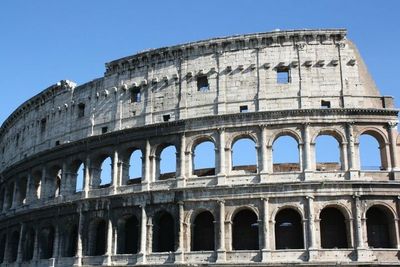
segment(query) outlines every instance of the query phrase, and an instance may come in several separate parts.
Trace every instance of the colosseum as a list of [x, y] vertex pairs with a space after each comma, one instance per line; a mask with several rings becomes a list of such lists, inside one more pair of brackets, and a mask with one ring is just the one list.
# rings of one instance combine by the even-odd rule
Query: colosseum
[[[400, 209], [400, 178], [398, 152], [400, 140], [397, 130], [398, 113], [392, 97], [380, 94], [354, 44], [348, 40], [344, 29], [280, 31], [225, 37], [150, 50], [107, 63], [104, 76], [81, 85], [65, 80], [51, 86], [18, 107], [3, 123], [0, 130], [0, 261], [3, 266], [87, 266], [168, 265], [189, 266], [210, 265], [221, 266], [354, 265], [398, 265], [400, 257], [399, 213]], [[380, 160], [380, 166], [369, 168], [361, 165], [363, 135], [373, 139], [377, 145], [375, 152]], [[324, 152], [339, 154], [339, 162], [320, 162], [317, 156], [318, 139], [322, 136], [333, 139], [337, 146]], [[206, 157], [213, 162], [213, 166], [199, 167], [197, 152], [201, 146], [207, 147]], [[280, 151], [297, 159], [287, 162], [278, 162], [276, 154]], [[236, 147], [240, 142], [251, 145], [249, 153]], [[239, 157], [256, 159], [250, 164], [238, 164]], [[278, 147], [280, 140], [288, 140], [294, 145]]]

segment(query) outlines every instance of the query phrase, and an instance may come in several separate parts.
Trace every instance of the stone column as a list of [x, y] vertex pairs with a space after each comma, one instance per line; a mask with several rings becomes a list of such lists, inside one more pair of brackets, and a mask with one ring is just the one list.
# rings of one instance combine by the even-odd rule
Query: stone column
[[112, 162], [112, 182], [113, 190], [115, 193], [117, 189], [120, 184], [119, 182], [118, 175], [118, 151], [116, 150], [114, 150]]
[[23, 238], [25, 234], [26, 223], [21, 223], [19, 239], [18, 246], [18, 250], [16, 263], [17, 262], [19, 265], [22, 261], [23, 257], [22, 258], [23, 254], [22, 255], [23, 251], [22, 252], [23, 245]]
[[147, 253], [150, 254], [153, 252], [152, 239], [153, 232], [153, 228], [152, 217], [148, 217], [147, 222], [147, 241], [148, 239], [147, 246]]
[[396, 203], [397, 209], [397, 213], [394, 224], [395, 224], [395, 236], [396, 246], [399, 251], [400, 247], [400, 234], [399, 223], [400, 205], [400, 196], [397, 196]]
[[40, 255], [39, 240], [39, 236], [40, 228], [36, 226], [35, 229], [34, 245], [34, 249], [33, 254], [32, 261], [37, 261], [39, 259]]
[[179, 161], [177, 166], [179, 166], [178, 172], [177, 175], [177, 187], [184, 187], [186, 182], [185, 171], [185, 156], [186, 138], [184, 133], [183, 133], [180, 138], [180, 142], [179, 153], [177, 158]]
[[149, 185], [152, 180], [151, 179], [151, 173], [152, 175], [151, 167], [151, 163], [150, 158], [151, 148], [149, 140], [146, 140], [144, 158], [144, 170], [142, 173], [143, 178], [142, 181], [142, 190], [147, 190], [149, 189]]
[[355, 143], [354, 138], [353, 125], [354, 123], [350, 122], [352, 123], [347, 123], [348, 147], [348, 151], [347, 158], [348, 156], [349, 175], [349, 179], [357, 178], [357, 170], [358, 166], [355, 155]]
[[179, 225], [178, 236], [178, 245], [177, 250], [175, 253], [175, 262], [178, 263], [182, 263], [185, 261], [184, 258], [184, 228], [183, 230], [184, 224], [184, 204], [181, 200], [179, 203], [178, 201], [179, 209], [179, 216], [178, 221]]
[[309, 261], [310, 261], [314, 260], [317, 255], [316, 250], [316, 231], [314, 213], [314, 197], [312, 196], [308, 196], [306, 197], [307, 201], [307, 205], [308, 223], [308, 243]]
[[108, 217], [107, 234], [106, 253], [105, 253], [107, 265], [110, 265], [111, 263], [111, 257], [114, 253], [113, 252], [113, 226], [110, 214], [110, 206], [108, 209]]
[[348, 149], [347, 146], [347, 142], [342, 142], [341, 145], [341, 152], [340, 156], [341, 160], [341, 170], [343, 171], [347, 171], [349, 169], [348, 162], [347, 153]]
[[219, 217], [218, 224], [219, 222], [218, 233], [218, 241], [217, 258], [217, 262], [225, 262], [226, 260], [225, 238], [225, 201], [221, 199], [219, 201], [218, 199], [219, 209]]
[[82, 265], [82, 261], [81, 261], [83, 253], [83, 245], [84, 225], [84, 220], [83, 209], [82, 204], [79, 204], [78, 208], [79, 212], [78, 232], [77, 243], [77, 247], [75, 259], [74, 264], [74, 266], [80, 266]]
[[46, 166], [42, 168], [41, 186], [41, 194], [40, 192], [41, 199], [46, 199], [48, 196], [48, 183], [46, 178], [47, 174]]
[[269, 171], [267, 159], [268, 155], [267, 156], [266, 139], [266, 131], [267, 133], [266, 125], [261, 125], [261, 129], [260, 144], [259, 143], [260, 149], [261, 158], [260, 161], [260, 182], [263, 182], [267, 180], [267, 178], [265, 174], [267, 174]]
[[219, 155], [218, 166], [217, 181], [218, 185], [223, 185], [225, 184], [226, 170], [226, 165], [225, 142], [225, 129], [223, 128], [219, 128], [218, 131], [219, 135], [218, 146]]
[[262, 205], [262, 220], [260, 220], [262, 227], [260, 227], [261, 231], [260, 230], [259, 236], [262, 237], [262, 246], [260, 246], [260, 247], [262, 251], [262, 262], [266, 262], [270, 260], [271, 256], [270, 240], [269, 239], [270, 236], [269, 231], [269, 199], [267, 198], [263, 198], [261, 199]]
[[57, 259], [59, 255], [59, 245], [60, 233], [58, 224], [56, 225], [55, 226], [55, 231], [53, 245], [53, 253], [52, 258], [53, 258]]
[[33, 191], [34, 191], [32, 187], [33, 185], [33, 178], [31, 173], [29, 170], [27, 177], [26, 191], [26, 195], [25, 204], [30, 204], [33, 200], [33, 194], [32, 196]]
[[[400, 171], [398, 164], [397, 154], [397, 152], [398, 154], [396, 141], [397, 137], [397, 129], [396, 131], [397, 122], [389, 122], [388, 125], [390, 145], [390, 151], [392, 170], [393, 172], [397, 172]], [[400, 177], [396, 177], [399, 178], [400, 178]]]
[[18, 193], [17, 190], [18, 185], [17, 181], [14, 181], [13, 184], [14, 185], [13, 188], [13, 196], [11, 205], [11, 209], [15, 208], [18, 206], [17, 203], [18, 205], [17, 201], [18, 203], [17, 198], [18, 198], [17, 193]]
[[304, 159], [303, 162], [304, 166], [303, 167], [304, 175], [305, 179], [307, 179], [309, 174], [308, 173], [312, 171], [311, 168], [311, 146], [309, 138], [309, 123], [305, 123], [304, 125], [303, 132], [303, 147], [304, 145], [303, 154]]
[[145, 264], [146, 262], [146, 257], [147, 251], [146, 247], [147, 233], [147, 222], [146, 205], [144, 204], [140, 207], [141, 209], [141, 215], [140, 234], [140, 250], [138, 254], [138, 262], [142, 263], [140, 264]]
[[355, 226], [356, 242], [357, 260], [360, 261], [367, 261], [371, 260], [372, 254], [365, 246], [365, 243], [363, 237], [363, 233], [362, 212], [362, 204], [359, 195], [354, 195], [353, 197], [354, 201], [353, 204], [353, 208], [355, 216]]
[[89, 193], [90, 187], [90, 170], [91, 162], [89, 157], [87, 157], [85, 162], [84, 169], [84, 187], [83, 189], [84, 193], [84, 197], [87, 198]]

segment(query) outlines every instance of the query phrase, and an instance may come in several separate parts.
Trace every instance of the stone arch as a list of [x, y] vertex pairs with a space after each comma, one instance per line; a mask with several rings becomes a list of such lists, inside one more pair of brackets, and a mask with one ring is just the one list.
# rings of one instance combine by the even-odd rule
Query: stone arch
[[246, 208], [242, 207], [233, 213], [232, 222], [232, 250], [259, 250], [259, 236], [258, 232], [259, 230], [258, 219], [258, 214], [255, 213], [253, 209]]
[[75, 256], [77, 251], [78, 235], [78, 227], [77, 223], [69, 222], [68, 221], [68, 225], [65, 229], [64, 233], [62, 237], [62, 245], [63, 243], [62, 252], [62, 256], [65, 257], [73, 257]]
[[42, 196], [41, 197], [42, 185], [42, 171], [40, 170], [33, 170], [32, 173], [33, 182], [32, 184], [33, 188], [32, 188], [34, 192], [34, 197], [35, 195], [36, 199], [40, 199]]
[[374, 204], [369, 206], [365, 213], [367, 232], [367, 242], [369, 247], [376, 248], [396, 248], [396, 241], [395, 234], [396, 236], [395, 221], [397, 218], [393, 212], [393, 210], [386, 205], [378, 204]]
[[279, 209], [274, 218], [275, 224], [274, 226], [275, 230], [275, 247], [277, 250], [282, 249], [304, 249], [304, 244], [302, 216], [297, 210], [292, 208], [285, 207]]
[[[325, 128], [318, 131], [314, 135], [311, 140], [311, 145], [313, 153], [314, 159], [315, 169], [318, 171], [334, 171], [343, 170], [345, 167], [345, 159], [347, 151], [343, 151], [343, 147], [342, 145], [346, 139], [344, 135], [339, 130], [329, 128]], [[323, 161], [319, 160], [318, 147], [321, 143], [321, 142], [325, 143], [324, 151], [328, 150], [333, 153], [329, 153], [329, 157], [336, 152], [338, 156], [337, 160], [332, 161], [331, 159]], [[332, 147], [333, 143], [329, 143], [333, 140], [337, 142], [336, 147]], [[324, 138], [322, 141], [318, 142], [318, 138]], [[322, 153], [323, 156], [326, 156], [326, 153]]]
[[91, 165], [90, 169], [91, 173], [91, 188], [101, 188], [110, 186], [112, 182], [113, 170], [113, 162], [114, 158], [112, 152], [107, 150], [102, 150], [91, 156], [92, 162], [91, 160]]
[[389, 142], [386, 133], [380, 129], [375, 127], [368, 127], [360, 129], [357, 133], [356, 139], [356, 144], [358, 148], [358, 157], [360, 169], [367, 170], [375, 170], [377, 166], [363, 166], [362, 161], [363, 157], [365, 153], [361, 153], [360, 150], [362, 149], [363, 145], [361, 141], [361, 136], [364, 135], [372, 137], [378, 144], [378, 148], [379, 162], [380, 163], [379, 170], [384, 170], [388, 169], [390, 162], [390, 153], [387, 152], [386, 146]]
[[274, 209], [271, 214], [270, 219], [273, 222], [275, 222], [275, 218], [276, 216], [281, 210], [286, 209], [292, 209], [299, 213], [301, 217], [302, 220], [305, 220], [305, 213], [301, 206], [294, 204], [283, 204], [283, 205]]
[[17, 188], [16, 193], [16, 197], [17, 205], [22, 205], [26, 203], [27, 191], [28, 183], [27, 185], [28, 180], [26, 176], [25, 175], [20, 177], [19, 177], [16, 182], [17, 183], [16, 186]]
[[29, 261], [33, 259], [34, 251], [35, 235], [35, 231], [33, 228], [29, 227], [28, 227], [23, 237], [22, 248], [22, 260], [25, 261]]
[[268, 140], [267, 145], [268, 147], [272, 147], [274, 142], [280, 137], [285, 136], [289, 136], [293, 138], [297, 141], [298, 144], [302, 144], [302, 141], [301, 134], [294, 130], [290, 129], [282, 129], [280, 130], [275, 132]]
[[[301, 170], [300, 158], [301, 160], [301, 152], [299, 148], [299, 137], [292, 132], [283, 131], [279, 134], [274, 136], [275, 138], [272, 143], [271, 146], [272, 149], [270, 157], [272, 158], [272, 168], [273, 172], [280, 172], [297, 171]], [[288, 159], [286, 155], [284, 162], [283, 160], [278, 160], [278, 156], [282, 154], [292, 153], [292, 150], [296, 152], [296, 159]], [[279, 140], [283, 140], [283, 144], [280, 143]], [[289, 144], [294, 141], [295, 144]], [[285, 140], [286, 137], [290, 138]], [[294, 148], [293, 145], [297, 145]], [[291, 154], [292, 157], [295, 154]]]
[[86, 167], [84, 161], [78, 158], [73, 160], [68, 163], [68, 167], [67, 167], [70, 173], [68, 184], [68, 186], [71, 188], [71, 192], [79, 192], [83, 190], [84, 186], [84, 182], [85, 176], [84, 172]]
[[108, 227], [107, 222], [105, 219], [97, 217], [97, 218], [92, 219], [89, 225], [89, 255], [92, 256], [97, 256], [104, 255], [106, 251], [107, 239], [107, 233]]
[[203, 210], [199, 212], [196, 212], [195, 216], [192, 216], [192, 240], [191, 251], [209, 251], [215, 249], [215, 233], [214, 224], [215, 218], [212, 212], [207, 210]]
[[141, 182], [144, 172], [144, 164], [145, 148], [141, 144], [133, 143], [127, 145], [130, 146], [126, 149], [121, 149], [121, 152], [119, 154], [119, 160], [122, 164], [122, 184], [137, 184]]
[[[204, 176], [215, 175], [216, 171], [216, 161], [217, 157], [216, 152], [216, 143], [213, 137], [208, 135], [201, 135], [203, 136], [197, 137], [191, 142], [190, 146], [191, 164], [193, 175], [199, 176], [197, 177]], [[207, 149], [207, 153], [210, 157], [212, 163], [214, 163], [209, 166], [206, 166], [203, 168], [196, 167], [196, 160], [197, 162], [196, 151], [197, 149], [201, 149], [201, 146], [205, 145], [208, 143], [212, 144], [213, 148], [209, 148]]]
[[[255, 133], [249, 132], [241, 132], [233, 135], [228, 141], [227, 145], [229, 145], [230, 151], [231, 161], [230, 159], [231, 165], [231, 170], [236, 171], [243, 171], [246, 173], [258, 173], [258, 165], [259, 151], [258, 147], [259, 142]], [[246, 140], [250, 140], [251, 144], [244, 143], [242, 149], [246, 151], [247, 149], [246, 156], [246, 160], [251, 159], [247, 162], [244, 162], [245, 158], [239, 156], [235, 156], [239, 154], [235, 152], [235, 146], [239, 146], [242, 141], [244, 142]], [[254, 143], [254, 152], [250, 151], [252, 148]], [[254, 159], [251, 158], [254, 156]]]
[[5, 209], [9, 209], [12, 208], [14, 196], [14, 189], [15, 183], [16, 182], [12, 181], [7, 184], [5, 192]]
[[[179, 146], [176, 145], [172, 143], [164, 143], [157, 145], [154, 151], [155, 152], [156, 170], [156, 179], [160, 180], [164, 180], [172, 178], [175, 178], [177, 173], [177, 168], [179, 165], [177, 154], [177, 153]], [[167, 164], [165, 162], [172, 164], [173, 168], [169, 169], [162, 171], [163, 164]], [[167, 149], [169, 149], [172, 151], [167, 151]], [[175, 151], [174, 153], [172, 150], [173, 148]], [[167, 154], [163, 155], [163, 153], [164, 152]]]
[[46, 226], [42, 227], [39, 233], [39, 243], [40, 259], [48, 259], [52, 257], [53, 255], [54, 234], [54, 227], [51, 225]]
[[46, 176], [45, 187], [46, 185], [46, 195], [50, 197], [57, 197], [60, 195], [61, 187], [61, 181], [63, 177], [64, 176], [62, 167], [58, 164], [54, 164], [48, 169], [48, 173]]
[[140, 237], [139, 222], [138, 218], [134, 214], [130, 214], [124, 216], [118, 220], [117, 225], [117, 254], [135, 254], [138, 252], [139, 248]]
[[11, 263], [16, 261], [17, 260], [19, 241], [20, 233], [18, 230], [14, 230], [9, 237], [8, 242], [7, 249], [8, 247], [8, 255], [7, 257], [9, 262]]
[[324, 207], [319, 213], [320, 225], [320, 229], [321, 247], [325, 249], [340, 248], [346, 248], [350, 247], [349, 233], [346, 221], [346, 215], [344, 215], [342, 211], [333, 205]]
[[175, 221], [173, 217], [169, 212], [165, 210], [161, 210], [155, 214], [154, 218], [153, 227], [153, 243], [152, 241], [153, 252], [164, 252], [175, 251], [175, 235], [176, 229]]
[[215, 147], [217, 144], [217, 142], [213, 135], [202, 134], [202, 135], [195, 136], [191, 137], [189, 142], [187, 142], [186, 146], [185, 151], [190, 152], [194, 152], [195, 147], [200, 144], [208, 141], [214, 143]]

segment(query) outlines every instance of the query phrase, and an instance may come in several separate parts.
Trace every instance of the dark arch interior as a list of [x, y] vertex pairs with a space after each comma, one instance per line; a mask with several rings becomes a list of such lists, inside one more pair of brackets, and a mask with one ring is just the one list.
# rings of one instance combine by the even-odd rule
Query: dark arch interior
[[117, 250], [118, 254], [134, 254], [138, 252], [139, 234], [139, 223], [138, 219], [134, 216], [131, 216], [121, 221], [118, 225], [118, 248]]
[[65, 244], [65, 251], [63, 256], [68, 257], [72, 257], [76, 255], [78, 238], [78, 227], [75, 223], [66, 233], [67, 233], [67, 236], [65, 236], [66, 243]]
[[166, 252], [175, 250], [175, 228], [174, 221], [172, 217], [169, 213], [165, 212], [160, 214], [155, 223], [153, 233], [153, 252]]
[[18, 250], [19, 237], [19, 233], [18, 231], [14, 231], [11, 236], [11, 238], [9, 244], [9, 249], [8, 247], [9, 252], [8, 261], [10, 262], [14, 262], [17, 260]]
[[257, 215], [251, 210], [247, 209], [240, 211], [234, 216], [232, 228], [232, 246], [233, 250], [255, 250], [259, 249], [258, 230], [258, 226]]
[[303, 237], [303, 231], [302, 226], [301, 217], [298, 212], [292, 209], [283, 209], [276, 215], [275, 222], [275, 237], [276, 249], [300, 249], [304, 248]]
[[390, 237], [390, 225], [388, 217], [386, 213], [381, 208], [377, 207], [371, 207], [366, 214], [367, 230], [368, 244], [370, 247], [377, 248], [389, 248], [393, 247]]
[[23, 249], [22, 253], [23, 253], [22, 257], [24, 261], [27, 261], [32, 259], [33, 258], [34, 244], [35, 232], [31, 229], [30, 229], [26, 232], [25, 237], [23, 244]]
[[4, 234], [2, 238], [1, 237], [0, 246], [0, 263], [3, 263], [4, 261], [5, 250], [6, 244], [6, 237]]
[[212, 214], [208, 211], [204, 211], [197, 215], [194, 221], [193, 230], [193, 244], [192, 251], [209, 251], [214, 250], [214, 218]]
[[105, 220], [101, 220], [99, 221], [98, 221], [95, 227], [94, 235], [94, 250], [92, 254], [94, 256], [104, 255], [106, 250], [106, 235], [107, 227], [106, 222]]
[[40, 258], [43, 259], [48, 259], [52, 257], [53, 253], [54, 234], [54, 230], [53, 227], [48, 227], [43, 229], [42, 228], [40, 235]]
[[321, 211], [320, 220], [321, 248], [348, 248], [347, 238], [347, 234], [346, 227], [345, 218], [339, 210], [335, 208], [326, 208]]

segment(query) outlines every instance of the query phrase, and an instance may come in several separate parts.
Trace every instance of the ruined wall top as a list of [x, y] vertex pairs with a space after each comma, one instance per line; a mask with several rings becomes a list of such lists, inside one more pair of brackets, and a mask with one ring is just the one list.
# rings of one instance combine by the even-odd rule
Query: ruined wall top
[[105, 76], [78, 86], [71, 81], [63, 81], [51, 86], [24, 103], [7, 118], [0, 128], [0, 170], [41, 151], [89, 137], [120, 130], [170, 121], [182, 120], [210, 116], [217, 116], [248, 112], [263, 112], [289, 110], [332, 109], [354, 109], [393, 110], [393, 98], [381, 96], [354, 44], [346, 38], [346, 29], [328, 29], [326, 30], [298, 30], [251, 34], [212, 39], [146, 51], [107, 63]]

